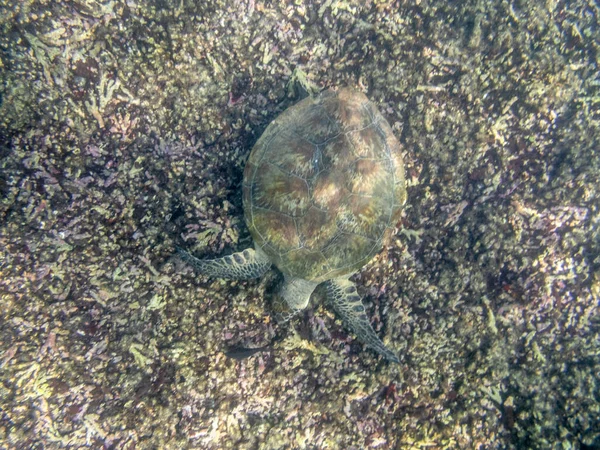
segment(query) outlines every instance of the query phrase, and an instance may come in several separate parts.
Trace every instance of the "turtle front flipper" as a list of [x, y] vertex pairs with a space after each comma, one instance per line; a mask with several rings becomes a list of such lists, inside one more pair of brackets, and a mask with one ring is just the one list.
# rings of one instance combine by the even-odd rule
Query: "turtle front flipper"
[[269, 269], [272, 263], [264, 252], [250, 248], [238, 253], [215, 259], [202, 260], [195, 257], [188, 252], [178, 247], [176, 247], [177, 254], [183, 261], [190, 264], [199, 273], [210, 277], [232, 279], [246, 279], [260, 277]]
[[343, 321], [354, 333], [361, 341], [392, 362], [399, 363], [399, 360], [395, 353], [386, 347], [376, 334], [370, 324], [365, 312], [365, 309], [353, 283], [346, 279], [340, 278], [326, 282], [327, 296], [332, 303], [335, 310], [341, 317]]

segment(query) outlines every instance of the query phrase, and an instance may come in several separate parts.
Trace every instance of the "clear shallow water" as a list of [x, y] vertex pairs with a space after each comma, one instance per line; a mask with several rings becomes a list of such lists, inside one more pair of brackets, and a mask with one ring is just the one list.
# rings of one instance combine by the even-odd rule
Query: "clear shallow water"
[[[258, 2], [218, 2], [212, 5], [118, 3], [78, 4], [33, 2], [1, 5], [1, 250], [0, 267], [1, 439], [7, 448], [76, 446], [198, 448], [593, 448], [598, 445], [598, 225], [597, 9], [588, 3], [479, 6], [441, 2], [409, 7], [388, 3], [265, 4]], [[308, 314], [291, 324], [291, 332], [270, 351], [237, 362], [222, 353], [230, 345], [261, 346], [272, 334], [269, 297], [278, 278], [274, 272], [262, 281], [228, 283], [199, 278], [169, 259], [179, 238], [199, 256], [219, 255], [251, 245], [243, 220], [240, 183], [247, 154], [269, 122], [302, 96], [301, 80], [290, 81], [297, 67], [319, 88], [348, 85], [364, 91], [388, 119], [403, 147], [409, 186], [407, 207], [392, 243], [355, 278], [377, 334], [402, 357], [400, 366], [390, 366], [353, 339], [315, 293]]]

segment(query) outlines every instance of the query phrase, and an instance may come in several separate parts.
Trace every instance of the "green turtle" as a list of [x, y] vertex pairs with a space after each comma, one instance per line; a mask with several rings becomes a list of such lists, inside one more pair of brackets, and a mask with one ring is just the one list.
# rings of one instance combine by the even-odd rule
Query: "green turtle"
[[201, 260], [178, 248], [179, 256], [205, 276], [233, 279], [260, 277], [274, 264], [282, 273], [285, 279], [278, 295], [287, 308], [277, 316], [279, 322], [285, 322], [307, 306], [310, 296], [318, 284], [325, 283], [327, 296], [337, 313], [361, 341], [391, 361], [398, 362], [398, 357], [382, 343], [371, 326], [360, 297], [353, 282], [348, 279], [374, 257], [382, 248], [399, 218], [406, 199], [405, 177], [399, 143], [386, 120], [364, 94], [348, 88], [336, 90], [330, 89], [313, 98], [309, 97], [288, 108], [270, 124], [255, 145], [245, 166], [243, 182], [243, 203], [246, 222], [254, 241], [254, 247], [217, 259]]

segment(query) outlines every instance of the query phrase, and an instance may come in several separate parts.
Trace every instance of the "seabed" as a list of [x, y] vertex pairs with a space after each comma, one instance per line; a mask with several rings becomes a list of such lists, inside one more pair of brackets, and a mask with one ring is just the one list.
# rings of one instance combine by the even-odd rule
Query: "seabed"
[[[220, 0], [0, 1], [0, 448], [77, 448], [134, 449], [600, 449], [600, 214], [599, 210], [600, 156], [599, 6], [594, 1], [302, 1]], [[272, 119], [307, 93], [347, 85], [365, 92], [387, 118], [402, 144], [408, 182], [408, 203], [390, 244], [354, 278], [376, 332], [402, 359], [399, 365], [390, 364], [355, 340], [316, 293], [308, 311], [290, 324], [284, 338], [265, 351], [243, 359], [228, 358], [223, 352], [233, 345], [264, 346], [278, 330], [270, 316], [269, 296], [279, 276], [273, 271], [262, 280], [228, 282], [200, 277], [171, 257], [181, 240], [198, 256], [222, 255], [252, 245], [242, 216], [241, 180], [249, 150]]]

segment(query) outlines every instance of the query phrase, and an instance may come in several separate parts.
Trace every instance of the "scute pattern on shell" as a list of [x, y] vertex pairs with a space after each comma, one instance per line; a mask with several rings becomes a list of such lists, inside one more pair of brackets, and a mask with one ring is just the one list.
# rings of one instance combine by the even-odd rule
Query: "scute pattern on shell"
[[327, 90], [316, 98], [306, 98], [285, 111], [269, 125], [252, 150], [244, 172], [243, 195], [246, 221], [255, 241], [284, 274], [318, 282], [354, 272], [364, 265], [381, 249], [387, 230], [397, 222], [406, 198], [404, 172], [399, 143], [387, 122], [372, 103], [362, 93], [349, 89]]

